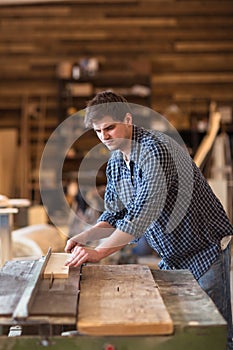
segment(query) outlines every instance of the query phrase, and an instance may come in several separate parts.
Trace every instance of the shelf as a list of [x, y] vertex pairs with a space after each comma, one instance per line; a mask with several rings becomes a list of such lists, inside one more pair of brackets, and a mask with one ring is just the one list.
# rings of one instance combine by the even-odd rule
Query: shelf
[[94, 97], [95, 94], [104, 90], [111, 90], [126, 97], [129, 103], [144, 105], [150, 107], [151, 105], [151, 90], [150, 75], [136, 74], [132, 72], [123, 72], [118, 71], [109, 73], [100, 72], [93, 76], [82, 76], [78, 79], [67, 78], [69, 79], [58, 79], [58, 113], [60, 122], [70, 115], [70, 110], [74, 113], [75, 111], [79, 111], [85, 108], [88, 100]]

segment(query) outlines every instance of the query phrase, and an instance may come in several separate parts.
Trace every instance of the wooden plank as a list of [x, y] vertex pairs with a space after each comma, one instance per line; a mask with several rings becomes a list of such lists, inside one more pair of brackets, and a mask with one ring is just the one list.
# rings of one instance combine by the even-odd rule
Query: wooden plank
[[220, 326], [226, 326], [226, 322], [216, 308], [213, 302], [206, 293], [202, 290], [190, 271], [186, 270], [163, 271], [159, 270], [153, 270], [152, 273], [155, 280], [158, 285], [165, 304], [169, 311], [175, 325], [176, 332], [183, 331], [193, 327], [205, 327], [217, 325]]
[[[218, 1], [214, 0], [206, 1], [204, 5], [202, 1], [193, 0], [189, 0], [187, 7], [187, 0], [168, 0], [164, 1], [158, 0], [141, 0], [141, 4], [149, 10], [156, 15], [160, 15], [163, 13], [180, 16], [181, 15], [192, 15], [194, 16], [200, 14], [214, 15], [231, 14], [233, 10], [232, 2], [231, 0], [225, 1]], [[153, 12], [156, 11], [158, 12]]]
[[39, 17], [41, 18], [45, 16], [49, 17], [64, 16], [69, 16], [70, 12], [70, 8], [66, 5], [62, 6], [39, 6], [40, 11], [38, 11], [38, 6], [17, 6], [13, 7], [9, 5], [10, 6], [5, 6], [1, 8], [1, 15], [4, 17], [12, 17], [12, 14], [20, 18], [21, 16], [26, 18], [29, 17]]
[[82, 268], [82, 272], [81, 289], [78, 314], [77, 328], [79, 332], [91, 335], [130, 335], [163, 334], [171, 334], [173, 331], [173, 323], [160, 295], [158, 288], [153, 279], [151, 272], [147, 266], [139, 265], [88, 265]]
[[153, 76], [152, 80], [152, 84], [158, 84], [163, 83], [167, 84], [172, 83], [180, 84], [187, 83], [193, 84], [198, 83], [215, 83], [213, 82], [220, 83], [232, 83], [233, 81], [233, 74], [231, 73], [206, 73], [200, 72], [202, 73], [178, 73], [162, 74], [155, 76]]
[[[233, 9], [232, 2], [231, 0], [223, 1], [210, 0], [210, 4], [208, 6], [208, 1], [204, 7], [202, 1], [193, 0], [189, 0], [187, 7], [187, 0], [165, 0], [140, 0], [136, 6], [127, 7], [126, 11], [127, 15], [136, 16], [139, 14], [142, 16], [157, 16], [170, 15], [179, 17], [182, 16], [187, 16], [188, 21], [192, 16], [205, 15], [228, 15], [232, 13]], [[106, 10], [109, 15], [115, 16], [119, 15], [119, 11], [120, 10], [113, 6]]]
[[34, 86], [36, 85], [34, 81], [30, 80], [25, 84], [25, 85], [16, 81], [14, 82], [9, 81], [4, 87], [0, 86], [0, 95], [2, 95], [4, 99], [5, 97], [6, 96], [13, 97], [17, 95], [21, 96], [29, 94], [31, 96], [29, 97], [38, 96], [56, 96], [57, 94], [57, 89], [56, 82], [53, 84], [48, 83], [46, 84], [37, 81], [38, 85], [39, 86]]
[[[0, 3], [0, 7], [2, 5], [16, 5], [29, 4], [27, 5], [34, 4], [49, 3], [52, 1], [46, 0], [4, 0], [4, 4], [2, 3]], [[137, 1], [135, 0], [90, 0], [72, 0], [74, 1], [77, 3], [81, 3], [84, 4], [88, 2], [89, 4], [91, 3], [95, 3], [99, 4], [104, 3], [120, 3], [124, 2], [129, 3], [134, 3]], [[53, 2], [57, 3], [62, 2], [67, 2], [67, 0], [53, 0]], [[71, 0], [68, 2], [72, 2], [73, 1]]]
[[3, 267], [0, 271], [0, 316], [8, 316], [12, 315], [17, 305], [26, 286], [29, 279], [33, 277], [33, 275], [36, 265], [35, 261], [8, 261]]
[[177, 41], [174, 45], [175, 51], [180, 52], [185, 52], [183, 51], [192, 52], [206, 52], [211, 51], [215, 52], [224, 51], [232, 51], [233, 49], [233, 45], [232, 41], [228, 40], [223, 40], [225, 41], [217, 41], [219, 42], [213, 41]]
[[[1, 52], [21, 52], [21, 46], [25, 54], [28, 50], [29, 42], [37, 43], [36, 47], [32, 45], [31, 52], [38, 53], [38, 47], [42, 50], [46, 49], [45, 44], [47, 41], [68, 42], [70, 43], [76, 40], [79, 41], [91, 41], [96, 40], [98, 41], [121, 40], [123, 44], [140, 38], [140, 42], [150, 42], [151, 40], [160, 41], [166, 40], [169, 41], [176, 41], [178, 36], [180, 42], [188, 42], [186, 43], [201, 41], [209, 42], [210, 31], [215, 30], [211, 28], [204, 29], [201, 25], [199, 30], [184, 30], [184, 27], [172, 30], [168, 27], [164, 28], [154, 28], [154, 26], [150, 26], [149, 28], [142, 28], [139, 26], [135, 26], [129, 22], [131, 30], [130, 36], [125, 36], [125, 30], [128, 30], [128, 26], [120, 25], [120, 29], [116, 30], [113, 26], [112, 30], [107, 24], [101, 29], [97, 29], [97, 26], [89, 25], [87, 24], [81, 28], [76, 26], [66, 29], [61, 33], [59, 28], [53, 28], [46, 36], [46, 31], [49, 30], [46, 26], [46, 30], [38, 29], [39, 34], [31, 32], [28, 28], [21, 29], [24, 41], [18, 39], [17, 34], [18, 29], [14, 27], [14, 31], [6, 35], [3, 42], [0, 41], [1, 47]], [[232, 35], [232, 27], [220, 29], [214, 33], [215, 41], [231, 41]], [[30, 67], [22, 66], [22, 75], [30, 74]], [[16, 72], [20, 70], [20, 66], [13, 66], [12, 69], [16, 71]], [[50, 70], [43, 72], [49, 74], [53, 73]], [[53, 52], [53, 48], [51, 48], [51, 52]]]
[[[12, 31], [4, 34], [7, 38], [16, 37], [16, 32], [14, 31], [22, 26], [23, 34], [25, 31], [26, 37], [30, 37], [40, 38], [42, 34], [46, 32], [47, 27], [51, 32], [47, 33], [50, 37], [50, 34], [54, 35], [58, 30], [62, 36], [63, 31], [60, 31], [61, 25], [66, 24], [64, 31], [65, 33], [72, 29], [78, 29], [81, 31], [85, 32], [85, 25], [88, 29], [90, 28], [107, 29], [109, 26], [109, 30], [114, 30], [117, 32], [116, 28], [122, 29], [122, 26], [140, 28], [145, 26], [145, 28], [152, 27], [164, 27], [164, 30], [167, 26], [170, 27], [177, 27], [177, 20], [172, 17], [155, 17], [151, 18], [135, 17], [117, 16], [113, 18], [107, 18], [100, 16], [96, 17], [94, 23], [90, 18], [90, 16], [85, 17], [80, 17], [78, 21], [75, 17], [63, 18], [51, 18], [49, 23], [46, 23], [46, 28], [43, 18], [37, 19], [26, 19], [16, 20], [12, 18], [11, 22], [4, 20], [1, 29], [8, 30], [12, 29]], [[70, 33], [71, 37], [76, 36], [75, 35], [79, 33]], [[17, 38], [17, 41], [21, 41], [24, 42], [22, 38]], [[31, 31], [27, 33], [26, 32], [30, 27]], [[35, 30], [42, 30], [39, 33]], [[115, 26], [120, 26], [119, 28]]]
[[[61, 323], [67, 319], [66, 323], [70, 323], [70, 319], [75, 324], [77, 309], [77, 302], [79, 291], [80, 268], [72, 268], [70, 270], [69, 277], [65, 279], [55, 279], [51, 287], [48, 279], [40, 281], [37, 293], [31, 306], [30, 307], [30, 314], [29, 318], [38, 319], [38, 316], [47, 317], [52, 317], [51, 320], [55, 323]], [[11, 317], [29, 281], [33, 278], [37, 265], [37, 261], [31, 260], [9, 261], [4, 265], [0, 271], [0, 319], [3, 323], [12, 321]]]
[[[190, 27], [196, 28], [194, 29], [196, 30], [200, 26], [204, 28], [209, 29], [212, 27], [214, 31], [217, 27], [219, 29], [215, 31], [216, 34], [221, 27], [221, 29], [225, 29], [228, 27], [232, 27], [232, 17], [227, 15], [222, 15], [218, 14], [218, 16], [208, 16], [208, 21], [206, 21], [206, 16], [203, 16], [203, 14], [200, 16], [186, 17], [186, 16], [179, 18], [178, 22], [180, 27], [185, 27], [189, 30], [191, 29]], [[233, 6], [231, 6], [232, 10]]]
[[218, 112], [214, 111], [210, 113], [209, 124], [209, 128], [207, 133], [203, 139], [202, 140], [198, 148], [194, 157], [194, 161], [198, 167], [202, 169], [203, 168], [203, 164], [207, 156], [213, 145], [220, 127], [221, 118], [221, 114]]
[[65, 266], [65, 261], [69, 258], [70, 254], [66, 253], [52, 253], [50, 257], [47, 265], [44, 272], [43, 276], [45, 279], [53, 277], [54, 278], [60, 278], [65, 279], [63, 278], [68, 278], [69, 272], [69, 267], [67, 266]]
[[[103, 344], [109, 343], [114, 344], [115, 348], [120, 350], [132, 349], [159, 350], [163, 349], [176, 350], [186, 349], [191, 350], [207, 350], [205, 349], [217, 350], [226, 348], [226, 323], [217, 311], [209, 297], [202, 290], [189, 271], [183, 270], [165, 271], [157, 270], [152, 271], [155, 279], [158, 284], [165, 303], [171, 314], [175, 325], [175, 331], [173, 335], [169, 336], [152, 336], [104, 337], [77, 336], [64, 338], [57, 334], [56, 329], [53, 328], [53, 336], [51, 340], [51, 349], [80, 349], [84, 350], [91, 349], [103, 349]], [[19, 348], [22, 349], [35, 349], [39, 348], [38, 340], [41, 336], [36, 329], [36, 334], [10, 338], [6, 336], [1, 337], [1, 349]], [[50, 316], [47, 320], [44, 316], [31, 317], [32, 325], [35, 324], [34, 320], [44, 322], [48, 320], [53, 324], [63, 325], [72, 323], [73, 318], [59, 317], [54, 317]], [[71, 322], [64, 324], [64, 320]], [[76, 328], [72, 324], [72, 331]], [[74, 334], [71, 331], [70, 335]]]
[[49, 279], [42, 280], [34, 302], [31, 307], [30, 316], [33, 317], [41, 316], [58, 317], [56, 318], [64, 317], [68, 319], [72, 318], [74, 323], [76, 322], [77, 308], [77, 304], [79, 291], [80, 268], [71, 268], [69, 274], [68, 278], [62, 279], [55, 279], [51, 287]]
[[152, 67], [154, 74], [156, 73], [176, 71], [177, 72], [181, 71], [190, 72], [192, 71], [201, 72], [201, 71], [206, 72], [207, 70], [207, 66], [209, 71], [218, 71], [224, 66], [224, 70], [233, 71], [233, 53], [226, 54], [222, 53], [204, 53], [200, 56], [199, 54], [189, 54], [185, 53], [183, 54], [160, 54], [156, 57], [153, 57], [152, 62]]
[[187, 90], [174, 92], [173, 96], [174, 100], [179, 101], [187, 101], [191, 103], [196, 99], [205, 99], [207, 102], [209, 98], [211, 100], [226, 102], [229, 101], [229, 103], [232, 102], [232, 92], [227, 88], [223, 88], [221, 92], [215, 91], [209, 91], [208, 89], [200, 91], [200, 88], [197, 92], [194, 88], [194, 90], [188, 91]]
[[[4, 0], [4, 5], [1, 1], [0, 4], [0, 6], [5, 5], [19, 5], [30, 4], [28, 5], [33, 4], [40, 4], [44, 2], [45, 3], [49, 2], [47, 1], [49, 0]], [[56, 0], [57, 3], [61, 2], [65, 2], [67, 0]]]
[[35, 263], [35, 267], [33, 273], [33, 274], [30, 279], [28, 279], [27, 283], [23, 292], [16, 306], [12, 316], [14, 320], [22, 320], [22, 321], [27, 319], [29, 315], [30, 307], [32, 304], [37, 292], [43, 273], [44, 270], [48, 260], [51, 254], [51, 249], [50, 247], [46, 256], [42, 257]]

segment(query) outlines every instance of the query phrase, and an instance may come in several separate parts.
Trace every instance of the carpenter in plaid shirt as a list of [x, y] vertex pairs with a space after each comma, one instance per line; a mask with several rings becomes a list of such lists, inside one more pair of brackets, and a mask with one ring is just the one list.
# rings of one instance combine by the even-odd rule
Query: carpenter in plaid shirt
[[[143, 234], [148, 244], [161, 256], [160, 269], [189, 269], [202, 287], [212, 298], [229, 325], [229, 348], [231, 348], [231, 328], [230, 271], [230, 238], [233, 233], [233, 229], [221, 204], [212, 191], [201, 172], [194, 163], [185, 149], [169, 137], [162, 133], [149, 131], [133, 125], [131, 112], [127, 102], [124, 98], [111, 92], [101, 92], [88, 104], [85, 120], [87, 126], [93, 127], [102, 143], [112, 152], [107, 168], [107, 184], [105, 196], [105, 210], [93, 227], [68, 240], [65, 250], [72, 253], [72, 257], [66, 264], [70, 266], [78, 266], [85, 262], [96, 262], [120, 249], [130, 242], [136, 242]], [[99, 239], [105, 237], [109, 237], [94, 249], [85, 246], [85, 242]]]

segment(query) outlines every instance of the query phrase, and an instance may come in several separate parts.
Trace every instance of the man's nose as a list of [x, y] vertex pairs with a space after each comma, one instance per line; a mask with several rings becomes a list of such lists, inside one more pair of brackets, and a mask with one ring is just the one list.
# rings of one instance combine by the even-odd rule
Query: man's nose
[[101, 133], [101, 139], [105, 140], [109, 138], [109, 135], [107, 131], [106, 130], [102, 130]]

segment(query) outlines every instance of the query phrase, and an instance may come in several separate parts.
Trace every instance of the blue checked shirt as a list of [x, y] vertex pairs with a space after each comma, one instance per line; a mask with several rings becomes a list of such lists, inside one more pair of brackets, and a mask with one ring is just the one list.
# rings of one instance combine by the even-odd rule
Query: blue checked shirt
[[105, 210], [97, 221], [106, 221], [114, 227], [132, 235], [132, 242], [136, 242], [144, 234], [148, 244], [162, 257], [159, 265], [160, 269], [189, 269], [197, 280], [205, 273], [216, 259], [221, 249], [221, 241], [223, 237], [233, 234], [233, 229], [221, 204], [214, 194], [201, 172], [194, 163], [185, 149], [167, 135], [154, 131], [150, 131], [134, 126], [133, 131], [130, 159], [130, 167], [128, 167], [120, 151], [114, 151], [109, 159], [107, 169], [107, 185], [105, 195]]

